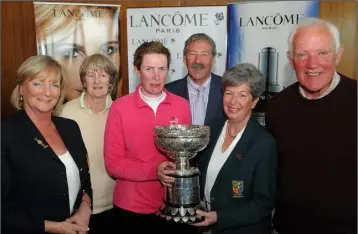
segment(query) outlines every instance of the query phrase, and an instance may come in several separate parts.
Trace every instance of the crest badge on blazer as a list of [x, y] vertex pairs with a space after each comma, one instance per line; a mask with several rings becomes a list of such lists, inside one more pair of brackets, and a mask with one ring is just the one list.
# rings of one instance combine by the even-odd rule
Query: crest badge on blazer
[[232, 183], [233, 198], [242, 198], [243, 196], [244, 186], [244, 182], [242, 181], [233, 180]]

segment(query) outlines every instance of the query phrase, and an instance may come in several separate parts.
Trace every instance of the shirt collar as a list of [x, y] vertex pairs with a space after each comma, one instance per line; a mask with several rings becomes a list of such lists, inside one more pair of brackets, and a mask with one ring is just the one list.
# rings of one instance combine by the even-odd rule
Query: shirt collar
[[[86, 106], [84, 98], [85, 97], [85, 93], [87, 92], [83, 91], [80, 97], [80, 108], [81, 108], [88, 112], [89, 113], [94, 114], [90, 108]], [[113, 101], [112, 100], [110, 94], [107, 94], [105, 108], [100, 112], [96, 114], [98, 114], [102, 113], [108, 110], [110, 107]]]
[[150, 101], [156, 102], [160, 102], [163, 97], [165, 96], [165, 92], [163, 90], [160, 96], [156, 97], [148, 97], [143, 94], [141, 88], [139, 88], [139, 93], [141, 98], [146, 102], [152, 102]]
[[[140, 92], [141, 84], [138, 84], [133, 94], [135, 99], [136, 105], [139, 107], [145, 106], [149, 105], [142, 99]], [[170, 92], [168, 92], [164, 87], [163, 90], [164, 94], [165, 92], [165, 97], [163, 101], [160, 103], [167, 104], [171, 104], [172, 102], [172, 96]]]
[[206, 91], [209, 86], [211, 81], [211, 74], [209, 77], [205, 82], [204, 84], [200, 86], [201, 85], [196, 84], [190, 77], [188, 74], [187, 78], [188, 86], [189, 84], [192, 88], [197, 89], [200, 87], [204, 87], [204, 91], [205, 89]]
[[[315, 99], [319, 99], [322, 98], [330, 93], [338, 84], [340, 80], [340, 77], [337, 72], [334, 72], [334, 73], [331, 83], [329, 87], [322, 95], [317, 98], [313, 98]], [[314, 99], [309, 97], [308, 97], [301, 86], [299, 86], [299, 91], [302, 96], [306, 99]]]

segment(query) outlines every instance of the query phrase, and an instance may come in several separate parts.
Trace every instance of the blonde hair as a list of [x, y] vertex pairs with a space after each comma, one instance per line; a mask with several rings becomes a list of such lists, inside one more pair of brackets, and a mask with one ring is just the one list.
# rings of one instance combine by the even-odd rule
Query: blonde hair
[[[36, 33], [37, 41], [37, 49], [39, 54], [48, 54], [50, 49], [51, 48], [45, 48], [41, 42], [49, 40], [48, 37], [57, 32], [61, 32], [63, 39], [73, 34], [75, 29], [83, 30], [82, 26], [83, 20], [76, 17], [75, 15], [80, 15], [85, 12], [98, 10], [102, 10], [106, 12], [105, 17], [113, 18], [117, 17], [117, 13], [115, 8], [111, 7], [103, 6], [90, 6], [85, 4], [83, 5], [65, 5], [65, 6], [57, 4], [34, 4], [34, 10], [36, 15], [35, 24]], [[65, 14], [69, 14], [68, 12], [72, 12], [74, 16], [70, 15], [66, 17], [60, 15], [64, 13]], [[116, 20], [112, 22], [119, 24]]]
[[119, 74], [116, 67], [115, 66], [111, 60], [107, 57], [101, 54], [94, 54], [85, 58], [81, 64], [80, 68], [79, 69], [79, 74], [81, 82], [84, 87], [85, 79], [86, 74], [93, 69], [102, 70], [110, 76], [109, 82], [110, 86], [108, 92], [110, 93], [116, 85], [116, 83], [120, 80], [117, 80], [119, 76], [117, 75]]
[[28, 79], [32, 80], [36, 78], [36, 76], [42, 72], [48, 71], [49, 72], [56, 73], [57, 77], [60, 81], [60, 96], [58, 101], [55, 107], [54, 106], [53, 114], [58, 114], [59, 109], [63, 102], [65, 97], [65, 91], [66, 87], [65, 80], [65, 75], [64, 70], [60, 64], [55, 60], [51, 57], [46, 55], [39, 55], [30, 57], [24, 62], [20, 66], [17, 71], [16, 76], [16, 85], [11, 95], [11, 103], [16, 110], [23, 110], [23, 102], [22, 97], [20, 93], [20, 86]]

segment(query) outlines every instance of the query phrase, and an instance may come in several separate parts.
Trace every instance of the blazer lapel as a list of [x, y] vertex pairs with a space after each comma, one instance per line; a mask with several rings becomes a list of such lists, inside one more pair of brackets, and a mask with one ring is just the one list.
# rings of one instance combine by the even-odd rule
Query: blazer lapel
[[77, 141], [73, 141], [73, 136], [71, 130], [69, 132], [66, 127], [67, 126], [60, 126], [60, 122], [59, 121], [58, 122], [56, 117], [53, 117], [52, 120], [54, 123], [56, 127], [56, 128], [60, 135], [64, 144], [71, 156], [75, 162], [79, 170], [80, 170], [80, 164], [81, 166], [80, 159], [76, 156], [78, 156], [75, 151], [76, 147], [78, 147], [78, 145], [74, 145], [75, 142], [77, 142]]
[[242, 135], [240, 139], [236, 145], [223, 165], [219, 172], [212, 188], [211, 193], [214, 191], [217, 184], [220, 184], [220, 180], [221, 181], [226, 179], [223, 173], [224, 170], [233, 170], [232, 166], [236, 166], [239, 164], [232, 162], [237, 160], [241, 161], [245, 156], [250, 146], [250, 142], [253, 138], [255, 134], [255, 123], [253, 118], [250, 118]]
[[188, 90], [187, 81], [187, 76], [185, 77], [179, 82], [181, 82], [179, 87], [177, 95], [178, 95], [188, 100], [189, 100]]
[[210, 90], [209, 95], [207, 108], [205, 118], [205, 125], [206, 125], [216, 116], [218, 111], [221, 111], [222, 102], [222, 91], [221, 80], [216, 75], [212, 73], [211, 76], [212, 76], [210, 86]]
[[19, 119], [19, 123], [21, 124], [23, 128], [24, 134], [23, 136], [27, 138], [28, 137], [33, 139], [29, 140], [32, 141], [34, 146], [35, 144], [37, 148], [41, 148], [42, 151], [48, 153], [45, 155], [48, 155], [55, 160], [59, 162], [61, 162], [57, 155], [55, 153], [49, 145], [41, 133], [32, 121], [25, 111], [19, 111], [17, 114]]
[[254, 124], [256, 124], [252, 121], [256, 121], [254, 119], [250, 118], [242, 135], [241, 138], [229, 156], [227, 161], [233, 159], [237, 159], [242, 160], [245, 156], [249, 146], [250, 146], [250, 142], [253, 138], [255, 130], [254, 129]]

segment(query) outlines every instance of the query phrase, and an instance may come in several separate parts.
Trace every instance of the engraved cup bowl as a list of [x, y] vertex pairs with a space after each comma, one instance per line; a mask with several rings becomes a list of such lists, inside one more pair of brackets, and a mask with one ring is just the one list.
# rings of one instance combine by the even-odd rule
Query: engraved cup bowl
[[165, 126], [159, 126], [155, 127], [155, 143], [158, 148], [166, 154], [169, 158], [175, 159], [174, 153], [179, 154], [183, 157], [187, 157], [187, 159], [190, 159], [196, 155], [196, 153], [204, 149], [208, 145], [210, 138], [210, 129], [208, 126], [196, 125], [169, 125]]

